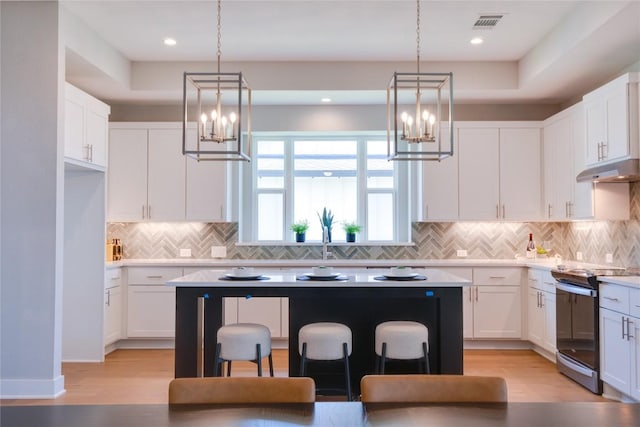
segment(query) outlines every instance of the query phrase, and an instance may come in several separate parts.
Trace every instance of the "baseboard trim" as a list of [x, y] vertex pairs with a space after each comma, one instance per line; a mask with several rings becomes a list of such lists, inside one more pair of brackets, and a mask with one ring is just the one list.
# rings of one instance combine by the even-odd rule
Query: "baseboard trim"
[[463, 345], [463, 349], [468, 350], [482, 349], [485, 350], [514, 350], [531, 349], [531, 344], [529, 341], [517, 340], [493, 340], [489, 339], [475, 340], [465, 339]]
[[64, 376], [62, 375], [51, 379], [0, 379], [0, 399], [54, 399], [65, 393], [64, 384]]

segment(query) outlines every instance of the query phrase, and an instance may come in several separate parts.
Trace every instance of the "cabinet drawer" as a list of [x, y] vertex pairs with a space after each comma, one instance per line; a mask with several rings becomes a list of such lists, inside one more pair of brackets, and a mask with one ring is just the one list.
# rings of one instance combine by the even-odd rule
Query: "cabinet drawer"
[[556, 290], [555, 286], [557, 282], [556, 281], [554, 277], [552, 276], [550, 271], [543, 271], [541, 275], [541, 289], [548, 293], [555, 294]]
[[630, 315], [635, 317], [640, 318], [640, 289], [631, 289], [630, 292], [630, 309], [629, 313]]
[[600, 292], [600, 307], [606, 308], [625, 314], [629, 314], [630, 308], [630, 289], [623, 286], [614, 285], [606, 283], [601, 283], [599, 288]]
[[474, 274], [474, 285], [503, 285], [520, 286], [522, 277], [522, 268], [474, 268], [473, 272]]
[[130, 267], [128, 270], [128, 284], [145, 285], [163, 285], [168, 281], [182, 276], [183, 272], [182, 268], [172, 267], [151, 268], [143, 267]]
[[122, 284], [121, 268], [113, 268], [105, 270], [105, 289], [107, 289], [119, 286]]

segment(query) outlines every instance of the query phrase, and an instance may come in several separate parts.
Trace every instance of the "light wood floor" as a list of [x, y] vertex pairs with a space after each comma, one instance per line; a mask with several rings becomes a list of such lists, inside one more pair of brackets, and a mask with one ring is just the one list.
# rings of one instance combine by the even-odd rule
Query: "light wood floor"
[[[107, 356], [105, 363], [64, 363], [62, 369], [65, 380], [66, 394], [54, 400], [1, 400], [2, 404], [40, 405], [63, 404], [129, 404], [166, 403], [168, 385], [174, 374], [174, 358], [173, 350], [117, 350]], [[590, 402], [607, 401], [602, 397], [594, 395], [557, 372], [554, 364], [530, 350], [465, 350], [464, 355], [464, 373], [470, 375], [483, 375], [500, 376], [506, 379], [508, 385], [509, 401], [543, 402], [548, 401]], [[286, 376], [288, 371], [287, 350], [274, 350], [275, 376]], [[232, 375], [255, 375], [256, 367], [252, 363], [234, 362]], [[265, 359], [264, 372], [268, 372]]]

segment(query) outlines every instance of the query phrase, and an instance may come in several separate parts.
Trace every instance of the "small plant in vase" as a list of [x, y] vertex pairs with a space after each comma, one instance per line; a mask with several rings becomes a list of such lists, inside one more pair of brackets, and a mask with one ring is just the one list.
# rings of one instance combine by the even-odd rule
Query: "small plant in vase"
[[362, 228], [361, 226], [355, 223], [348, 223], [348, 222], [343, 224], [343, 228], [346, 234], [346, 241], [349, 242], [355, 242], [356, 240], [356, 233], [360, 232]]
[[325, 207], [322, 214], [317, 213], [321, 225], [321, 229], [323, 233], [323, 242], [324, 240], [324, 229], [326, 226], [328, 234], [327, 237], [328, 242], [332, 242], [331, 235], [334, 216], [330, 210]]
[[306, 236], [306, 232], [309, 226], [307, 219], [302, 221], [299, 221], [291, 225], [291, 230], [295, 232], [296, 240], [296, 242], [305, 242]]

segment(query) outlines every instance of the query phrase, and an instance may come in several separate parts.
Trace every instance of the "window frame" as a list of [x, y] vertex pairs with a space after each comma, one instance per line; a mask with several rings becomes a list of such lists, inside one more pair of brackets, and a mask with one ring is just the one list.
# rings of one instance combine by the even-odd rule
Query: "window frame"
[[[240, 233], [243, 241], [263, 244], [276, 243], [295, 244], [295, 236], [289, 232], [291, 224], [296, 220], [293, 216], [294, 202], [294, 140], [337, 140], [352, 139], [356, 141], [357, 149], [356, 159], [357, 163], [356, 181], [357, 201], [357, 223], [363, 225], [363, 230], [358, 239], [360, 244], [370, 244], [374, 243], [393, 244], [409, 242], [411, 209], [407, 209], [409, 200], [408, 193], [408, 185], [409, 162], [393, 162], [393, 186], [389, 188], [367, 188], [367, 152], [365, 148], [368, 141], [378, 140], [386, 142], [386, 132], [374, 131], [370, 132], [252, 132], [253, 147], [250, 166], [244, 169], [242, 190], [249, 193], [242, 197], [250, 207], [241, 210]], [[261, 141], [284, 141], [284, 183], [283, 188], [258, 188], [257, 181], [258, 172], [257, 145]], [[258, 240], [258, 198], [261, 193], [281, 193], [283, 197], [283, 219], [281, 240]], [[369, 194], [391, 194], [393, 202], [393, 240], [369, 240], [367, 231], [368, 223], [368, 202]], [[242, 227], [242, 224], [251, 224], [251, 228]], [[312, 243], [320, 240], [307, 240]], [[406, 206], [400, 210], [399, 206]]]

